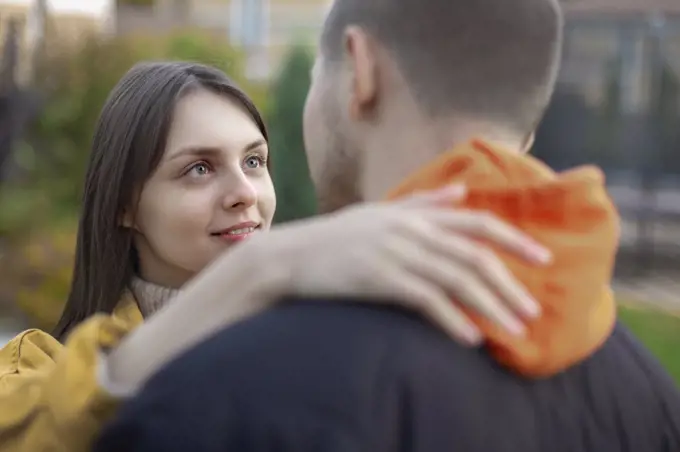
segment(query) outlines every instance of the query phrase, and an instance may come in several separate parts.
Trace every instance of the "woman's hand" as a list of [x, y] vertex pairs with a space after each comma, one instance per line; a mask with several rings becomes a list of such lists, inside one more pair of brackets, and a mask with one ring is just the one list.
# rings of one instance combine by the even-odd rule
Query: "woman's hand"
[[540, 265], [550, 262], [550, 252], [515, 228], [484, 212], [443, 208], [465, 197], [464, 187], [456, 186], [397, 202], [351, 207], [332, 215], [281, 228], [246, 246], [260, 247], [262, 253], [272, 252], [283, 244], [286, 249], [276, 261], [288, 269], [285, 283], [278, 291], [303, 295], [354, 295], [361, 299], [396, 303], [421, 312], [455, 338], [465, 343], [476, 344], [481, 339], [479, 331], [466, 315], [450, 300], [454, 298], [516, 334], [524, 334], [523, 317], [534, 317], [541, 313], [539, 306], [490, 249], [480, 243], [479, 239], [494, 243], [530, 262]]

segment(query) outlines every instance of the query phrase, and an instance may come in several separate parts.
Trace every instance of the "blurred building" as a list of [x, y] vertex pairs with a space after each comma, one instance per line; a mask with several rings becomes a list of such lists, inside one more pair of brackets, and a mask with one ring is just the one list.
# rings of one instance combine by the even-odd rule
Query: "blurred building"
[[608, 84], [616, 77], [624, 88], [621, 93], [623, 108], [631, 112], [642, 112], [648, 107], [655, 80], [662, 65], [680, 76], [680, 0], [561, 0], [566, 16], [566, 35], [562, 82], [578, 88], [592, 106], [602, 103]]
[[[112, 6], [114, 0], [33, 0], [0, 0], [0, 47], [4, 48], [5, 40], [8, 35], [8, 28], [12, 21], [16, 27], [18, 49], [20, 58], [16, 74], [19, 81], [25, 80], [30, 74], [33, 52], [48, 25], [53, 36], [57, 36], [60, 45], [82, 42], [83, 38], [93, 34], [111, 33], [113, 29], [114, 10]], [[49, 21], [47, 26], [41, 10], [41, 2], [45, 12], [49, 13]]]
[[[677, 30], [680, 19], [680, 0], [562, 0], [567, 17], [567, 48], [565, 54], [564, 82], [574, 82], [595, 103], [600, 102], [610, 66], [624, 59], [626, 83], [634, 86], [629, 103], [641, 106], [644, 102], [645, 85], [649, 76], [643, 67], [650, 55], [649, 42], [655, 33], [663, 33], [663, 56], [676, 70], [680, 71], [680, 34]], [[164, 31], [178, 27], [196, 27], [229, 37], [233, 43], [247, 48], [252, 77], [270, 77], [275, 70], [286, 47], [296, 40], [312, 40], [321, 27], [324, 15], [332, 1], [324, 0], [119, 0], [116, 12], [116, 31], [122, 34], [144, 31]]]
[[234, 45], [244, 47], [248, 56], [248, 68], [251, 78], [268, 78], [273, 75], [287, 48], [293, 43], [300, 41], [312, 44], [323, 22], [330, 0], [132, 0], [126, 1], [118, 1], [116, 8], [116, 31], [120, 34], [143, 32], [162, 32], [177, 28], [194, 27], [210, 31], [229, 38]]
[[676, 272], [680, 265], [680, 162], [677, 156], [680, 151], [680, 54], [680, 0], [561, 0], [566, 17], [563, 62], [557, 93], [538, 132], [534, 153], [551, 166], [562, 170], [586, 163], [596, 164], [604, 170], [610, 194], [616, 203], [622, 219], [620, 248], [617, 260], [617, 274], [644, 278], [654, 272]]

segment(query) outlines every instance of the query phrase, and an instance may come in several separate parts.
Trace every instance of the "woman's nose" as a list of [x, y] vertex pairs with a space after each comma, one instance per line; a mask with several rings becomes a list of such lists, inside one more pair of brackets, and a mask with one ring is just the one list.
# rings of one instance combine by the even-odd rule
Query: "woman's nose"
[[225, 184], [224, 188], [225, 192], [223, 196], [223, 208], [228, 209], [245, 209], [254, 205], [257, 200], [257, 192], [252, 182], [244, 175], [240, 175], [236, 180], [232, 179], [231, 183]]

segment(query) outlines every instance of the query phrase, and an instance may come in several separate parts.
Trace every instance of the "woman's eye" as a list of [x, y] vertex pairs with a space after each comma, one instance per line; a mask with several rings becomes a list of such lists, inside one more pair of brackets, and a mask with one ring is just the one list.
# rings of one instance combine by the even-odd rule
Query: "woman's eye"
[[207, 163], [203, 163], [202, 162], [194, 165], [190, 168], [189, 173], [194, 175], [197, 176], [204, 176], [209, 174], [211, 170]]
[[266, 163], [263, 158], [262, 158], [258, 156], [249, 156], [244, 161], [246, 168], [251, 169], [256, 169], [266, 165]]

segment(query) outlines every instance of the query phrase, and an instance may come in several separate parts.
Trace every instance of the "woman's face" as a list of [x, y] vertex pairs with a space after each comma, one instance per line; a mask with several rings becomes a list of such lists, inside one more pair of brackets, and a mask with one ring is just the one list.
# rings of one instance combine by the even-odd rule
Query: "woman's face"
[[203, 90], [196, 90], [183, 97], [176, 107], [164, 154], [157, 168], [142, 189], [136, 210], [126, 218], [126, 225], [136, 231], [135, 244], [139, 254], [141, 278], [157, 284], [172, 287], [179, 287], [201, 270], [221, 253], [252, 235], [269, 230], [274, 213], [276, 202], [273, 184], [266, 166], [268, 150], [264, 137], [251, 117], [238, 101]]

